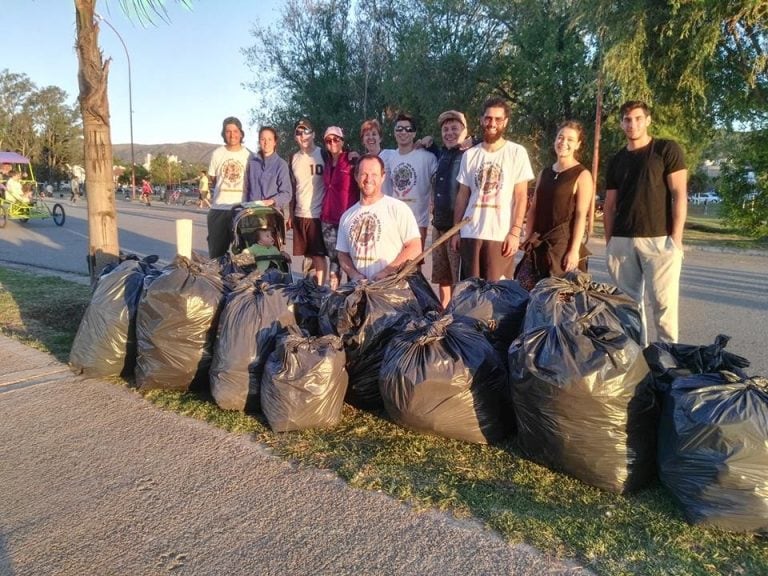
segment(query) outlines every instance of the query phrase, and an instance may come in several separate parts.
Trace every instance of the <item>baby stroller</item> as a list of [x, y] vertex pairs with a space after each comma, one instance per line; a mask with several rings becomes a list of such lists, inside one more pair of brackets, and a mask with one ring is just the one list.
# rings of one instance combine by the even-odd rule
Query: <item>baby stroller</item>
[[290, 257], [283, 249], [286, 239], [285, 222], [282, 213], [272, 206], [253, 206], [249, 204], [234, 209], [233, 214], [232, 235], [233, 239], [230, 248], [232, 261], [248, 273], [258, 269], [263, 272], [270, 268], [275, 268], [282, 273], [290, 273]]

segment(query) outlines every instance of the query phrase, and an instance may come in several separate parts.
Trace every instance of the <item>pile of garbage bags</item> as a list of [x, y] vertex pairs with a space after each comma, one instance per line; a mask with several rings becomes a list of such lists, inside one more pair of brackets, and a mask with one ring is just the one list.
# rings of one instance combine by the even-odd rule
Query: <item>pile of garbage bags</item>
[[134, 375], [138, 388], [209, 392], [220, 408], [261, 415], [276, 432], [332, 427], [342, 419], [344, 402], [375, 412], [410, 430], [475, 443], [497, 443], [509, 438], [522, 456], [617, 494], [642, 489], [658, 477], [674, 496], [689, 521], [737, 531], [768, 531], [768, 381], [746, 373], [749, 360], [725, 350], [729, 337], [720, 335], [709, 345], [654, 343], [643, 349], [639, 307], [613, 285], [596, 283], [584, 272], [540, 281], [529, 294], [513, 280], [490, 282], [473, 278], [458, 284], [445, 312], [419, 268], [411, 267], [381, 281], [343, 284], [336, 292], [275, 270], [244, 272], [231, 261], [178, 258], [162, 269], [152, 260], [127, 259], [101, 275], [77, 334], [70, 358], [72, 369], [87, 376]]

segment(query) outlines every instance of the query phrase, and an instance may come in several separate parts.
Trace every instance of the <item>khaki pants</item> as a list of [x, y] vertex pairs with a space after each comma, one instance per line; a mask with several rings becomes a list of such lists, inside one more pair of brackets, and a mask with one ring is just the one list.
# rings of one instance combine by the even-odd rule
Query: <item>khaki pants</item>
[[678, 341], [679, 284], [683, 258], [683, 252], [668, 235], [663, 237], [612, 237], [606, 248], [606, 257], [608, 270], [616, 286], [639, 304], [642, 323], [642, 345], [648, 346], [648, 328], [645, 309], [645, 296], [647, 292], [658, 341], [674, 343]]

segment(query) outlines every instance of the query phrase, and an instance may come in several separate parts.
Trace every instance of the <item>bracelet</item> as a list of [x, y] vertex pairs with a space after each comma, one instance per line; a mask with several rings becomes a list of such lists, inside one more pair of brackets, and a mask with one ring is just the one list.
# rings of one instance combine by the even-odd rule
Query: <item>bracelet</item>
[[519, 234], [515, 234], [511, 231], [506, 235], [519, 238], [520, 236]]

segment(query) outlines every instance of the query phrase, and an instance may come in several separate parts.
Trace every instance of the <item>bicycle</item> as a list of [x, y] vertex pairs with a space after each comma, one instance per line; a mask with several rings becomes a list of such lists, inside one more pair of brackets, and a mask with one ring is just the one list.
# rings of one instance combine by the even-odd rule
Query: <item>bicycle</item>
[[180, 189], [174, 189], [171, 193], [166, 195], [165, 200], [166, 205], [176, 205], [185, 206], [188, 202], [184, 195]]

